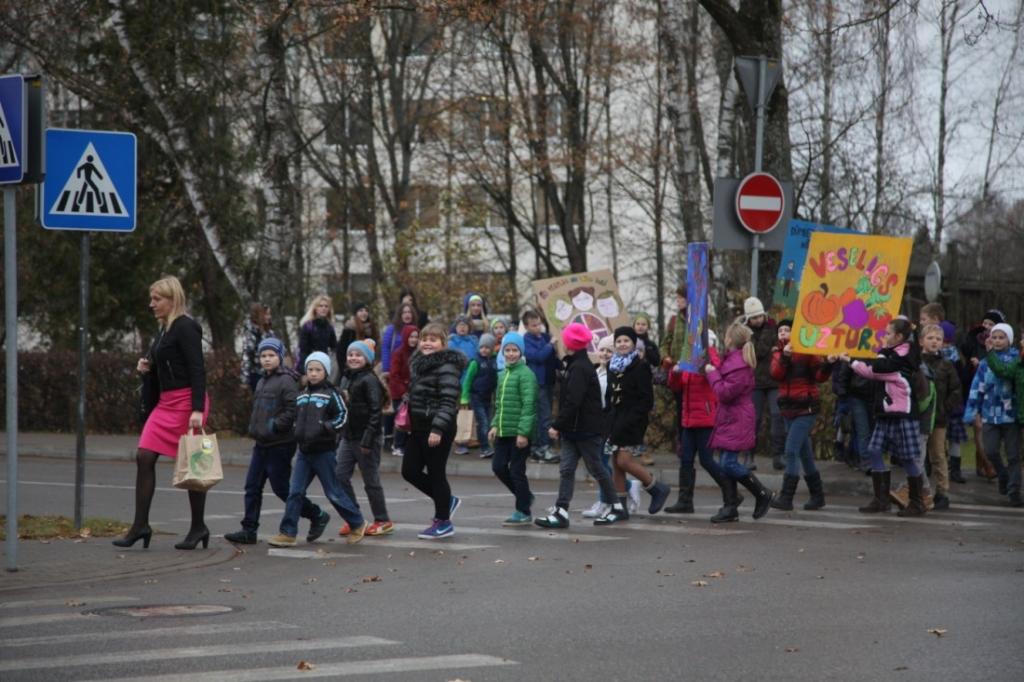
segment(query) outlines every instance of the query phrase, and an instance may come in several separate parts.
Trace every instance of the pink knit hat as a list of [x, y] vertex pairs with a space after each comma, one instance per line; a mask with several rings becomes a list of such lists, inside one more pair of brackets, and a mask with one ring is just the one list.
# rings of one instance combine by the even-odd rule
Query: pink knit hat
[[581, 350], [587, 347], [592, 338], [592, 333], [588, 327], [580, 323], [571, 323], [564, 328], [561, 335], [561, 339], [563, 344], [567, 350], [574, 352]]

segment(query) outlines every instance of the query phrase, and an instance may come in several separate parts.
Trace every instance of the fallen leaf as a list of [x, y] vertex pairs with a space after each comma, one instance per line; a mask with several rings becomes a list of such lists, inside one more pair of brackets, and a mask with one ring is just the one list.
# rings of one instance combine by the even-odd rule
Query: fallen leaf
[[127, 557], [123, 554], [120, 554], [116, 555], [117, 560], [118, 559], [123, 559]]
[[83, 538], [87, 538], [91, 537], [92, 532], [90, 528], [86, 527], [87, 528], [82, 528], [79, 533], [79, 536]]
[[528, 556], [528, 561], [539, 561], [541, 557], [537, 556], [530, 556], [529, 558]]
[[591, 564], [585, 564], [584, 566], [584, 570], [591, 570], [593, 569], [593, 565]]
[[715, 578], [720, 578], [724, 577], [724, 572], [716, 570], [709, 573], [704, 574], [704, 577]]
[[85, 605], [85, 602], [79, 601], [74, 599], [70, 599], [65, 602], [65, 606], [74, 607], [79, 607]]
[[408, 556], [413, 557], [416, 555], [415, 551], [410, 551], [408, 554]]
[[230, 579], [225, 579], [223, 578], [219, 580], [219, 582], [224, 583], [230, 583], [233, 581]]
[[502, 559], [497, 559], [493, 562], [496, 564], [502, 564], [506, 562]]
[[435, 550], [434, 553], [436, 555], [443, 555], [445, 554], [444, 550]]
[[370, 575], [362, 578], [363, 583], [379, 582], [383, 581], [379, 575]]
[[154, 584], [158, 583], [158, 579], [146, 579], [142, 582], [145, 584]]
[[573, 541], [573, 543], [579, 543], [580, 541], [580, 539], [578, 538], [574, 538]]
[[699, 587], [704, 587], [709, 585], [710, 584], [706, 581], [702, 580], [691, 581], [691, 585]]
[[675, 575], [675, 573], [665, 572], [667, 573], [661, 573], [662, 576], [669, 577], [674, 577]]
[[904, 671], [909, 669], [908, 666], [899, 666], [895, 668], [894, 667], [894, 671]]
[[308, 578], [303, 580], [303, 584], [309, 585], [314, 583], [318, 581], [319, 580], [315, 577], [311, 577], [313, 578]]
[[805, 551], [805, 549], [804, 548], [800, 548], [796, 551], [798, 551], [798, 553], [804, 553]]
[[941, 628], [931, 628], [927, 630], [928, 633], [936, 635], [937, 637], [941, 637], [947, 633], [947, 629]]
[[304, 660], [300, 660], [296, 668], [301, 671], [310, 671], [315, 669], [315, 665]]
[[223, 587], [218, 589], [218, 592], [229, 593], [234, 592], [233, 588], [227, 587]]
[[349, 587], [345, 589], [346, 594], [347, 593], [353, 593], [358, 591], [355, 588]]
[[330, 560], [332, 561], [328, 561], [322, 562], [322, 565], [330, 567], [336, 566], [336, 561]]
[[789, 653], [798, 652], [800, 648], [796, 647], [785, 647], [785, 652]]

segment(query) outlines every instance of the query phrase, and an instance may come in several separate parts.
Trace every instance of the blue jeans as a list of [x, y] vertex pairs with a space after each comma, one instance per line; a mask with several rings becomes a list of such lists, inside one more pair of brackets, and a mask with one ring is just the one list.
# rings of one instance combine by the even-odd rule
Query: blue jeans
[[470, 405], [474, 415], [477, 434], [477, 440], [480, 444], [480, 448], [485, 450], [489, 448], [488, 435], [490, 424], [490, 412], [491, 402], [489, 397], [471, 395], [470, 400]]
[[723, 474], [734, 480], [739, 480], [749, 475], [749, 469], [738, 461], [739, 452], [722, 450], [720, 453], [720, 466]]
[[722, 470], [715, 458], [709, 444], [712, 431], [711, 427], [705, 428], [682, 428], [681, 433], [679, 457], [681, 470], [694, 469], [695, 454], [699, 457], [701, 467], [716, 480], [721, 477]]
[[319, 479], [325, 495], [344, 520], [353, 528], [360, 526], [364, 523], [364, 519], [358, 507], [338, 483], [335, 475], [336, 461], [334, 449], [317, 453], [305, 453], [300, 451], [295, 460], [284, 516], [280, 524], [280, 534], [291, 536], [297, 535], [297, 523], [305, 494], [314, 477]]
[[865, 462], [868, 458], [868, 444], [873, 429], [871, 407], [865, 400], [849, 395], [848, 401], [854, 432], [854, 441], [859, 457]]
[[[287, 444], [272, 446], [254, 445], [244, 487], [244, 517], [241, 523], [242, 528], [248, 531], [256, 531], [259, 526], [259, 521], [265, 484], [269, 481], [273, 492], [283, 502], [287, 502], [291, 472], [291, 462], [296, 446], [293, 442]], [[321, 511], [319, 507], [303, 496], [300, 513], [300, 517], [312, 520], [318, 518]]]
[[530, 451], [529, 443], [525, 448], [520, 449], [516, 447], [516, 437], [496, 437], [494, 444], [494, 453], [492, 461], [492, 470], [495, 475], [509, 490], [515, 497], [515, 507], [517, 511], [527, 515], [531, 514], [531, 494], [526, 473], [528, 459]]
[[551, 387], [548, 385], [542, 385], [537, 387], [536, 410], [537, 419], [536, 428], [536, 435], [533, 441], [533, 446], [539, 449], [549, 447], [551, 442], [548, 433], [551, 423], [552, 401]]
[[785, 419], [787, 434], [785, 444], [785, 475], [799, 477], [802, 469], [805, 476], [811, 476], [817, 473], [810, 437], [810, 433], [817, 419], [817, 415], [812, 414]]

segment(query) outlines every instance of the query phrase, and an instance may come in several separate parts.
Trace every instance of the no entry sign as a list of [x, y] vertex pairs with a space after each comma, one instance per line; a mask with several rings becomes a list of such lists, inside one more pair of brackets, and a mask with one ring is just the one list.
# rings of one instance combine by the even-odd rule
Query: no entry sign
[[747, 176], [740, 182], [736, 194], [736, 211], [740, 224], [748, 231], [755, 234], [764, 234], [772, 231], [778, 224], [783, 215], [785, 207], [784, 191], [779, 181], [768, 173], [756, 172]]

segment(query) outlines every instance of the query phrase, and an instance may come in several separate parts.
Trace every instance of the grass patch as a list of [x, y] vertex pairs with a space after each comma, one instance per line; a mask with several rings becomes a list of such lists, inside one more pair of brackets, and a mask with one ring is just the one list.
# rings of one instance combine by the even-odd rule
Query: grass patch
[[[83, 523], [83, 527], [80, 532], [76, 530], [72, 519], [64, 516], [44, 516], [22, 515], [17, 518], [19, 539], [40, 540], [63, 538], [94, 537], [111, 537], [123, 535], [130, 525], [113, 519], [103, 518], [86, 518]], [[6, 516], [0, 515], [0, 540], [6, 540]]]

